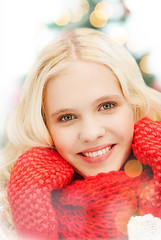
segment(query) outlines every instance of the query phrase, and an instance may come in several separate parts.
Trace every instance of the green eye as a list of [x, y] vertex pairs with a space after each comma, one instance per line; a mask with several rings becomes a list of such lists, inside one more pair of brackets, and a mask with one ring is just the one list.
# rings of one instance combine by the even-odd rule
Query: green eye
[[100, 108], [100, 110], [108, 110], [114, 107], [116, 105], [113, 103], [108, 102], [103, 104], [102, 104]]
[[74, 115], [70, 114], [62, 116], [59, 118], [59, 121], [61, 121], [65, 122], [70, 121], [74, 119], [75, 119]]

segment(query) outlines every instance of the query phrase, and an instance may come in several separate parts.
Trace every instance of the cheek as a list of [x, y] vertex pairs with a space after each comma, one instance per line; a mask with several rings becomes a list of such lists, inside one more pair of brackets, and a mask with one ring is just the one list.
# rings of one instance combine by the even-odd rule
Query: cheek
[[130, 144], [131, 144], [133, 138], [134, 126], [133, 112], [131, 108], [127, 107], [125, 107], [116, 115], [115, 116], [112, 120], [113, 129], [115, 129], [115, 132], [119, 139], [125, 144], [125, 143], [129, 145]]
[[53, 142], [57, 150], [62, 156], [67, 153], [70, 152], [73, 147], [75, 141], [75, 137], [74, 134], [71, 134], [72, 132], [68, 130], [63, 129], [59, 130], [61, 129], [55, 129], [57, 130], [52, 131], [51, 135], [52, 135]]
[[134, 121], [133, 112], [130, 108], [130, 110], [126, 112], [125, 113], [120, 120], [122, 124], [120, 126], [120, 131], [124, 139], [124, 142], [131, 144], [132, 142], [134, 130]]

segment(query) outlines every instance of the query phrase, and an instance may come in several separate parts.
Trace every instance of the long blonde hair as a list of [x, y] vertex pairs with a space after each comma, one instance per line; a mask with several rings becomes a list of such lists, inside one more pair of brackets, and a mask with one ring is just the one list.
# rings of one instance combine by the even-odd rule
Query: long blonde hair
[[25, 82], [23, 95], [21, 100], [18, 105], [9, 118], [6, 130], [6, 134], [8, 139], [8, 143], [5, 149], [1, 153], [1, 163], [2, 189], [1, 198], [5, 204], [5, 212], [8, 212], [9, 207], [7, 200], [7, 187], [10, 176], [10, 172], [16, 159], [27, 150], [33, 147], [38, 146], [51, 147], [53, 143], [46, 125], [45, 114], [43, 101], [45, 94], [46, 85], [50, 79], [55, 77], [60, 73], [66, 70], [72, 63], [76, 59], [87, 61], [92, 61], [103, 64], [110, 68], [118, 79], [125, 99], [132, 105], [135, 113], [135, 121], [138, 121], [146, 115], [153, 120], [161, 120], [161, 94], [147, 86], [144, 82], [137, 64], [133, 57], [128, 52], [124, 47], [119, 45], [114, 42], [106, 35], [100, 31], [84, 28], [80, 28], [64, 33], [52, 41], [48, 45], [39, 55], [28, 76]]

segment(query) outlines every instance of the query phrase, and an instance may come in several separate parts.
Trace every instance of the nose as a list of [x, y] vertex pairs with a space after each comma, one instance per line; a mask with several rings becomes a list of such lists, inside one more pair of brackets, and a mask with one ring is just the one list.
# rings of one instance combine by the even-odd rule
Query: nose
[[105, 135], [105, 129], [101, 124], [99, 121], [96, 121], [92, 119], [93, 120], [87, 120], [82, 123], [80, 129], [80, 140], [84, 142], [93, 142], [97, 140]]

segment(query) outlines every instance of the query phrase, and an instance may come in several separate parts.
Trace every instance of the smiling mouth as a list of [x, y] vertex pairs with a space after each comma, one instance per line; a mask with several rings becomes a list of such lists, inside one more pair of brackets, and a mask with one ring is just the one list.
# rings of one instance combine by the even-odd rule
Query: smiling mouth
[[84, 152], [80, 153], [82, 156], [87, 157], [92, 157], [90, 158], [101, 156], [110, 151], [114, 145], [112, 145], [107, 147], [106, 147], [100, 150], [92, 152]]

